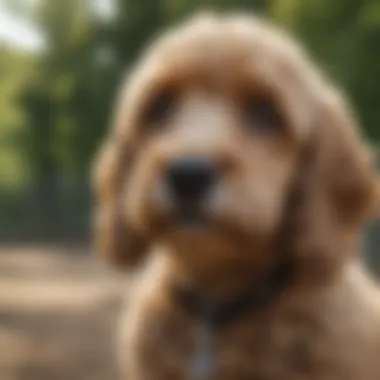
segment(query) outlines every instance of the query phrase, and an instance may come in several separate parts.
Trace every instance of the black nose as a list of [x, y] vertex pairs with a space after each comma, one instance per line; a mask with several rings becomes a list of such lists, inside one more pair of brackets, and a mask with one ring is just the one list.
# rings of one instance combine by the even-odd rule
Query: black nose
[[210, 160], [202, 157], [183, 157], [173, 161], [167, 169], [167, 180], [171, 193], [178, 201], [185, 202], [194, 202], [199, 201], [207, 192], [214, 183], [217, 173], [216, 168]]

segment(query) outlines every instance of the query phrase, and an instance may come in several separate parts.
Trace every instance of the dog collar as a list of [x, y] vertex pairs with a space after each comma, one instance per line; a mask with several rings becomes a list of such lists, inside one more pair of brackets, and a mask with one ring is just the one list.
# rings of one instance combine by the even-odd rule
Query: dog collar
[[290, 276], [290, 269], [288, 264], [282, 263], [267, 275], [256, 281], [253, 284], [246, 292], [239, 294], [234, 297], [221, 301], [215, 301], [205, 298], [201, 293], [190, 287], [185, 285], [176, 285], [173, 289], [174, 300], [188, 313], [207, 323], [209, 325], [217, 329], [230, 323], [241, 317], [246, 313], [251, 312], [260, 308], [277, 294], [280, 293]]
[[188, 313], [196, 317], [195, 346], [194, 354], [190, 363], [190, 380], [205, 380], [209, 378], [214, 366], [213, 363], [213, 338], [219, 329], [235, 321], [247, 313], [257, 310], [263, 306], [281, 292], [290, 277], [290, 269], [288, 264], [281, 263], [268, 275], [255, 282], [248, 291], [226, 300], [217, 302], [209, 300], [193, 289], [187, 286], [176, 286], [173, 293], [175, 301]]

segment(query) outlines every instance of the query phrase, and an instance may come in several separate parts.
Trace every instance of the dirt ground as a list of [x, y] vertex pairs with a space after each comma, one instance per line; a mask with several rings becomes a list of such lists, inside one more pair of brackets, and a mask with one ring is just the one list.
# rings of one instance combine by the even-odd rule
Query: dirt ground
[[27, 246], [10, 247], [0, 246], [0, 380], [112, 380], [117, 378], [114, 340], [124, 286], [122, 279], [116, 278], [114, 274], [82, 249], [67, 247]]

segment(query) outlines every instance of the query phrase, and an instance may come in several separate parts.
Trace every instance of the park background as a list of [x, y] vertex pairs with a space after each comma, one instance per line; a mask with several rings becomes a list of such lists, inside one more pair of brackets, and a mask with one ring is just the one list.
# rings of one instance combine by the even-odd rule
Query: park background
[[[376, 157], [380, 140], [380, 1], [376, 0], [64, 0], [0, 0], [0, 352], [0, 376], [1, 380], [68, 379], [106, 379], [114, 376], [111, 335], [118, 308], [117, 279], [91, 259], [89, 245], [91, 214], [91, 197], [89, 185], [89, 170], [91, 162], [107, 126], [115, 92], [121, 77], [135, 60], [144, 45], [161, 30], [202, 8], [250, 11], [264, 15], [291, 32], [306, 45], [312, 56], [324, 70], [347, 94], [355, 110], [364, 135]], [[375, 221], [364, 230], [363, 238], [364, 258], [371, 271], [380, 274], [380, 223]]]

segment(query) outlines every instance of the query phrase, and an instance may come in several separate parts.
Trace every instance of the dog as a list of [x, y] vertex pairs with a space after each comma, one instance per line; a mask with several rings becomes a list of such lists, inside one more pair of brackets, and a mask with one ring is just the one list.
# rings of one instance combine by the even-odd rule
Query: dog
[[373, 215], [378, 195], [378, 180], [369, 151], [361, 139], [348, 102], [291, 35], [255, 16], [201, 12], [164, 33], [149, 46], [121, 86], [114, 114], [114, 120], [95, 163], [94, 176], [95, 208], [95, 247], [107, 260], [122, 269], [138, 268], [121, 326], [119, 357], [124, 380], [202, 379], [235, 380], [380, 380], [380, 300], [376, 285], [362, 268], [357, 254], [361, 227]]

